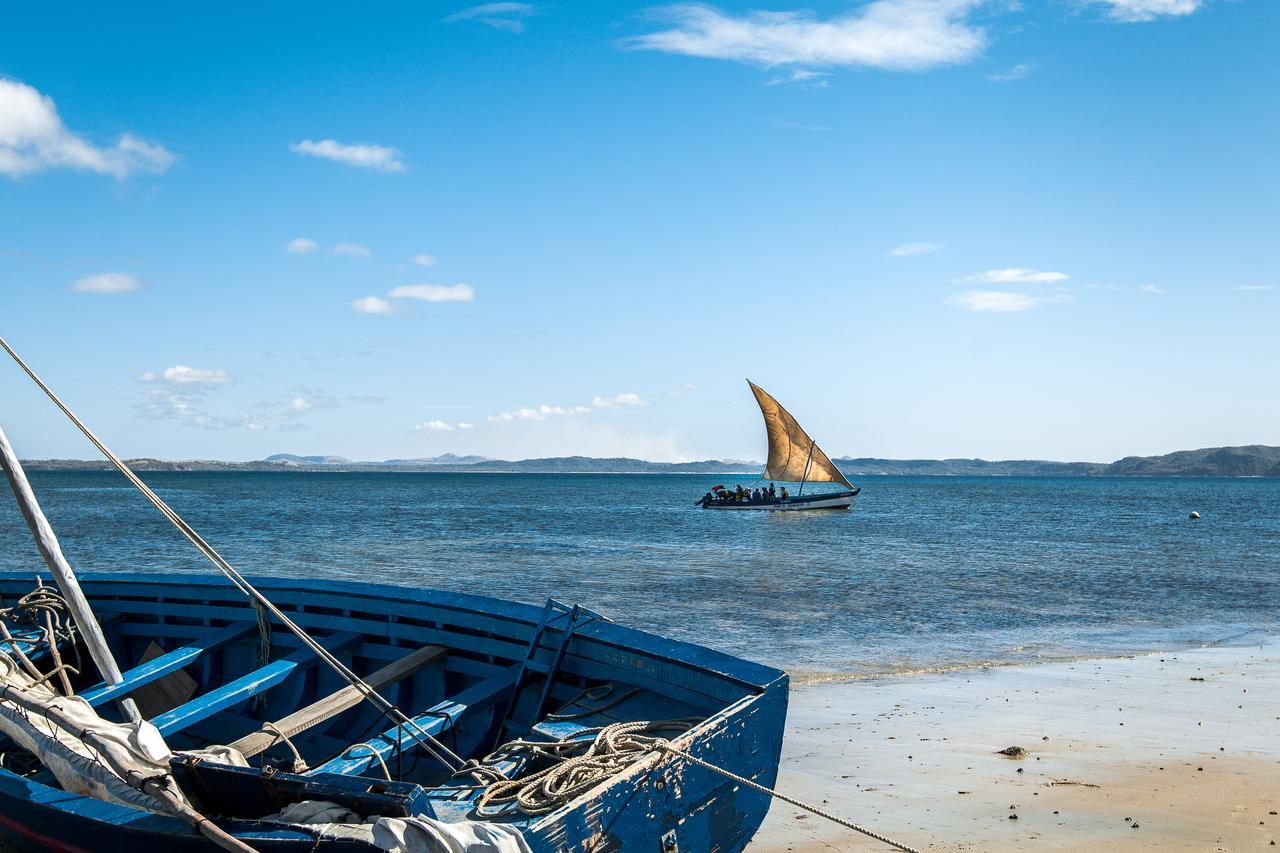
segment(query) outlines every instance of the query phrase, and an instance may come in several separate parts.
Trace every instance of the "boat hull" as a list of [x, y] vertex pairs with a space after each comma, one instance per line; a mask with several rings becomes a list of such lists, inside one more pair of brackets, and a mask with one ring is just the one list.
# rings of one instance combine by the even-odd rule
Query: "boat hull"
[[[491, 598], [375, 584], [263, 578], [253, 582], [307, 630], [345, 637], [346, 662], [364, 672], [426, 643], [448, 647], [449, 655], [399, 686], [398, 701], [408, 712], [453, 705], [474, 708], [440, 736], [461, 754], [485, 754], [512, 687], [478, 701], [480, 690], [519, 664], [539, 626], [540, 608]], [[691, 754], [771, 788], [777, 776], [789, 681], [782, 671], [601, 620], [583, 626], [569, 639], [561, 670], [566, 693], [603, 680], [639, 689], [637, 719], [686, 716], [692, 708], [703, 722], [675, 742]], [[535, 853], [677, 849], [734, 853], [744, 848], [766, 815], [771, 799], [691, 762], [655, 753], [633, 764], [621, 774], [545, 816], [511, 818]], [[222, 645], [183, 668], [200, 682], [194, 705], [259, 665], [253, 612], [225, 579], [200, 575], [84, 575], [81, 583], [126, 668], [153, 639], [179, 651], [223, 635]], [[217, 849], [182, 821], [66, 792], [53, 784], [0, 767], [0, 838], [15, 850], [127, 850], [133, 853]], [[260, 692], [261, 708], [251, 699], [228, 706], [189, 731], [227, 731], [227, 739], [323, 697], [338, 686], [323, 670], [297, 673]], [[364, 842], [315, 836], [291, 827], [221, 817], [217, 823], [258, 850], [371, 850]], [[317, 731], [315, 745], [296, 735], [297, 747], [330, 755], [333, 744], [376, 739], [367, 733], [382, 730], [376, 711], [363, 706], [347, 711]], [[359, 771], [326, 771], [316, 762], [310, 779], [362, 788], [382, 776], [375, 764]], [[421, 795], [441, 820], [461, 819], [470, 808], [426, 785]], [[30, 573], [0, 573], [0, 595], [9, 601], [31, 588]], [[244, 620], [246, 632], [230, 643], [227, 621]], [[274, 661], [297, 647], [285, 645], [271, 654]], [[274, 642], [290, 640], [278, 627]]]
[[794, 511], [820, 509], [849, 509], [861, 489], [808, 496], [792, 497], [784, 501], [780, 499], [774, 502], [729, 502], [721, 503], [714, 501], [703, 506], [707, 509], [733, 511]]

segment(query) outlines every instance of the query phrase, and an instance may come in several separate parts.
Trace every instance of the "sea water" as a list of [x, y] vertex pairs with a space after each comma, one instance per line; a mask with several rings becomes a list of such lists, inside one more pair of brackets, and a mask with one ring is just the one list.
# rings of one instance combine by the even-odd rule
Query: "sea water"
[[[676, 475], [507, 475], [388, 473], [146, 473], [148, 483], [244, 574], [390, 583], [491, 595], [539, 604], [548, 596], [582, 604], [627, 624], [786, 668], [806, 679], [1170, 649], [1217, 642], [1243, 642], [1280, 630], [1280, 480], [1230, 479], [864, 477], [852, 511], [718, 512], [694, 508], [709, 486], [748, 478]], [[213, 568], [118, 475], [105, 472], [31, 472], [31, 480], [73, 566], [81, 572], [211, 572]], [[13, 502], [0, 500], [0, 569], [38, 572], [43, 566]]]

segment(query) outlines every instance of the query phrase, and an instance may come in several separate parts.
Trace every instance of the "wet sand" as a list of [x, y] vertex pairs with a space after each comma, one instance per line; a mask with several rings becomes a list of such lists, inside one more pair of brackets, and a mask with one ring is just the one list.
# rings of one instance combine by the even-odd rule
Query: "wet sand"
[[[922, 850], [995, 851], [1033, 850], [1188, 851], [1280, 849], [1280, 659], [1280, 640], [1273, 638], [1248, 647], [1219, 647], [1128, 658], [992, 668], [794, 687], [779, 789]], [[777, 801], [751, 847], [752, 853], [883, 850], [891, 848]], [[1010, 758], [996, 753], [1014, 745], [1028, 751], [1024, 758]]]

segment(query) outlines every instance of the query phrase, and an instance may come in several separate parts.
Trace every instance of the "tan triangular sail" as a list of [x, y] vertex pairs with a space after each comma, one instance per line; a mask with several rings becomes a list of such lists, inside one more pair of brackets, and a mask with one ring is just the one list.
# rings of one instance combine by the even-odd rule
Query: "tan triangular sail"
[[766, 426], [769, 447], [765, 475], [769, 479], [785, 482], [837, 482], [852, 488], [851, 484], [822, 450], [791, 415], [769, 393], [747, 380], [760, 406]]

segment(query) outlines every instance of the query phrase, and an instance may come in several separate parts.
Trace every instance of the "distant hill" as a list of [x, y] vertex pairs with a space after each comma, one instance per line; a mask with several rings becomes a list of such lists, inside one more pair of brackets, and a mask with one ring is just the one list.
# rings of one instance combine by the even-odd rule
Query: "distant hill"
[[[901, 460], [844, 457], [835, 460], [849, 477], [876, 475], [960, 476], [1067, 476], [1280, 477], [1280, 447], [1252, 445], [1180, 451], [1160, 456], [1125, 458], [1112, 463], [1064, 462], [1037, 460], [990, 461], [979, 459]], [[281, 453], [250, 462], [197, 461], [172, 461], [143, 458], [128, 461], [132, 468], [143, 471], [311, 471], [482, 473], [619, 473], [756, 474], [764, 467], [760, 462], [712, 460], [681, 463], [652, 462], [628, 457], [602, 458], [579, 456], [540, 458], [514, 461], [450, 454], [435, 457], [359, 462], [336, 456], [303, 456]], [[23, 463], [31, 470], [103, 470], [109, 467], [105, 461], [55, 460], [33, 460]]]
[[1106, 466], [1106, 474], [1136, 476], [1205, 476], [1272, 477], [1280, 476], [1280, 447], [1260, 445], [1181, 451], [1154, 457], [1127, 457]]
[[872, 458], [840, 458], [835, 461], [847, 476], [879, 474], [933, 476], [1086, 476], [1104, 474], [1109, 466], [1105, 463], [1061, 462], [1038, 460], [1019, 460], [991, 461], [980, 459], [910, 460], [896, 460]]

